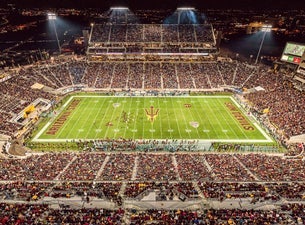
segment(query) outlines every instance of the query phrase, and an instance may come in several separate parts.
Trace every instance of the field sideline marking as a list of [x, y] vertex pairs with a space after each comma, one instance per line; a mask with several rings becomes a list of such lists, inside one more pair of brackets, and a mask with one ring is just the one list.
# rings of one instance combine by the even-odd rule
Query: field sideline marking
[[[266, 139], [260, 140], [251, 140], [229, 139], [176, 139], [179, 140], [186, 140], [188, 141], [199, 140], [199, 144], [204, 143], [219, 142], [223, 142], [228, 143], [226, 142], [233, 143], [270, 143], [274, 142], [271, 140], [264, 140]], [[39, 139], [35, 141], [38, 142], [62, 142], [77, 141], [81, 140], [82, 141], [90, 141], [99, 140], [97, 139], [80, 139], [74, 138], [76, 139]], [[152, 139], [135, 139], [135, 141], [141, 141], [146, 140], [148, 141]], [[154, 140], [163, 141], [168, 141], [168, 139], [156, 139]]]
[[[60, 114], [65, 107], [71, 102], [73, 98], [87, 98], [91, 97], [96, 98], [124, 98], [128, 97], [133, 98], [137, 98], [141, 97], [146, 98], [151, 97], [155, 98], [168, 97], [166, 96], [102, 96], [88, 95], [74, 96], [75, 95], [71, 96], [70, 97], [64, 105], [62, 105], [57, 116], [52, 118], [35, 136], [32, 140], [32, 141], [37, 142], [62, 142], [79, 140], [88, 141], [93, 140], [97, 140], [95, 139], [76, 139], [78, 138], [72, 139], [39, 139], [39, 138], [42, 134], [52, 123]], [[199, 140], [199, 142], [221, 142], [244, 143], [269, 143], [273, 142], [273, 141], [267, 133], [258, 125], [256, 120], [251, 117], [247, 116], [247, 118], [252, 119], [251, 121], [256, 128], [261, 132], [266, 139], [264, 140], [258, 139], [260, 140], [242, 139], [188, 139], [183, 138], [180, 140]], [[240, 109], [242, 109], [239, 103], [238, 104], [232, 96], [219, 96], [215, 95], [217, 96], [170, 96], [170, 98], [223, 98], [227, 98], [234, 102]], [[142, 139], [134, 139], [137, 140], [144, 140]], [[155, 139], [158, 140], [163, 140], [161, 139]], [[245, 114], [244, 112], [243, 110], [243, 114]], [[165, 138], [164, 141], [166, 140]]]
[[218, 95], [210, 96], [126, 96], [112, 96], [104, 95], [106, 96], [100, 95], [80, 95], [74, 96], [74, 95], [70, 97], [72, 98], [76, 97], [78, 98], [82, 98], [86, 97], [86, 98], [90, 97], [97, 98], [232, 98], [232, 97], [228, 95], [229, 96], [221, 96], [223, 95], [217, 96]]
[[[261, 128], [262, 127], [258, 125], [257, 121], [254, 117], [246, 115], [247, 117], [251, 122], [263, 135], [268, 141], [272, 141], [272, 140], [268, 134]], [[244, 110], [239, 103], [236, 102], [234, 98], [232, 98], [232, 96], [230, 97], [233, 102], [237, 105], [242, 112], [244, 115], [245, 113], [245, 111]]]
[[71, 96], [64, 105], [62, 105], [58, 113], [58, 115], [50, 119], [50, 121], [46, 123], [46, 124], [35, 136], [32, 140], [33, 141], [38, 141], [39, 138], [52, 123], [52, 121], [53, 123], [55, 119], [56, 121], [56, 119], [66, 107], [72, 100], [74, 97], [75, 96]]

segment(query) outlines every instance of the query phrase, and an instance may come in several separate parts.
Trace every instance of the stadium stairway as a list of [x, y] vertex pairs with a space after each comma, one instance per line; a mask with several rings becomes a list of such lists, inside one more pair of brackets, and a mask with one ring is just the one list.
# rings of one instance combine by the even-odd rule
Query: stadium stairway
[[139, 157], [137, 156], [135, 157], [134, 166], [131, 179], [132, 181], [135, 180], [136, 180], [137, 172], [138, 165], [138, 161]]
[[182, 180], [179, 173], [178, 168], [177, 160], [176, 160], [175, 156], [172, 156], [172, 163], [173, 161], [175, 171], [177, 175], [177, 178], [180, 182]]
[[239, 164], [246, 170], [249, 175], [253, 177], [256, 181], [257, 181], [261, 180], [249, 170], [235, 155], [232, 155]]
[[95, 179], [93, 180], [97, 180], [97, 177], [98, 179], [101, 175], [106, 165], [109, 160], [110, 156], [108, 156], [110, 155], [106, 156], [104, 161], [97, 173]]
[[73, 158], [65, 167], [54, 179], [55, 180], [59, 180], [59, 178], [70, 166], [77, 158], [77, 156], [74, 156]]

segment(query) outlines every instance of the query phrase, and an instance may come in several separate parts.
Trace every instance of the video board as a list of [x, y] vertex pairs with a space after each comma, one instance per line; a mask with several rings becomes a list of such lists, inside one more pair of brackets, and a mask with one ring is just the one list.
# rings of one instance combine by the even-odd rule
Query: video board
[[305, 44], [296, 43], [288, 42], [287, 42], [281, 58], [281, 60], [286, 62], [295, 64], [299, 65], [301, 61], [301, 58], [303, 54], [305, 51]]
[[305, 75], [305, 53], [304, 51], [302, 58], [301, 56], [301, 61], [297, 70], [297, 74], [298, 73]]

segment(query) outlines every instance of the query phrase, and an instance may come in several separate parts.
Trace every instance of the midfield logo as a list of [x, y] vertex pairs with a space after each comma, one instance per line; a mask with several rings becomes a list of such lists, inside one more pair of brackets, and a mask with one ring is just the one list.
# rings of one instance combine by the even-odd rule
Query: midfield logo
[[159, 109], [155, 109], [154, 106], [150, 106], [150, 109], [145, 109], [146, 115], [148, 119], [149, 120], [151, 121], [149, 122], [154, 122], [154, 121], [158, 115]]
[[199, 122], [195, 121], [192, 121], [189, 123], [192, 127], [197, 128], [199, 127]]

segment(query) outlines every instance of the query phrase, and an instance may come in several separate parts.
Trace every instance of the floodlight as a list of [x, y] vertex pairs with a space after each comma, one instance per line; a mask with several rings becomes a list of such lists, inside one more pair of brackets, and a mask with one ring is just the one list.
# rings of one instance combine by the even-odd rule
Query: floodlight
[[261, 31], [266, 32], [271, 32], [272, 26], [273, 25], [264, 25], [263, 27], [262, 25]]
[[56, 18], [56, 14], [54, 13], [49, 13], [47, 14], [48, 20], [52, 23], [55, 33], [56, 38], [59, 51], [60, 55], [61, 53], [61, 48], [60, 43], [59, 41], [57, 32], [55, 22]]
[[195, 8], [193, 7], [178, 7], [177, 10], [185, 10], [183, 11], [191, 10], [195, 10]]
[[130, 8], [126, 7], [111, 7], [110, 10], [127, 10]]
[[47, 16], [48, 16], [48, 20], [56, 20], [56, 14], [54, 13], [48, 13]]
[[262, 49], [266, 34], [266, 33], [270, 33], [272, 28], [272, 26], [270, 25], [263, 25], [261, 29], [261, 31], [263, 31], [264, 32], [260, 45], [258, 52], [256, 57], [255, 64], [257, 64], [261, 50]]

